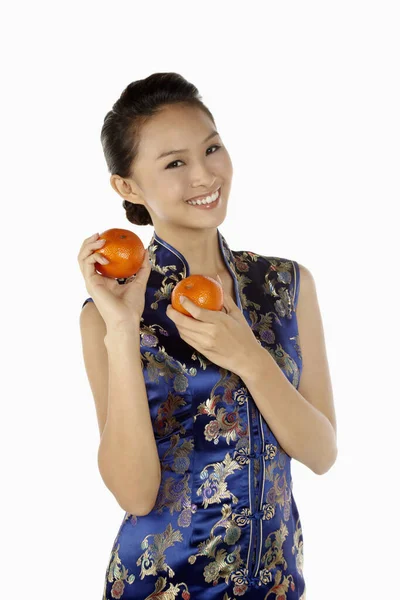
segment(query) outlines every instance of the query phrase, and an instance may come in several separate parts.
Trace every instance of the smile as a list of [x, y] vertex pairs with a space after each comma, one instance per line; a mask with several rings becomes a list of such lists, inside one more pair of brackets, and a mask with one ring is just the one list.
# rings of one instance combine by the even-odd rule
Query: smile
[[220, 187], [218, 190], [209, 196], [206, 197], [202, 199], [185, 201], [187, 202], [186, 203], [196, 207], [201, 206], [199, 207], [208, 206], [215, 206], [218, 202], [220, 195]]

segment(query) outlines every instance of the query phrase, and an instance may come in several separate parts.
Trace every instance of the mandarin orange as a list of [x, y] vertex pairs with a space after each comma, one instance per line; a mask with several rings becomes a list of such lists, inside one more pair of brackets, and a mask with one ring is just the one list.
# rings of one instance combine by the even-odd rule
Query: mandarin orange
[[145, 254], [145, 248], [140, 238], [133, 232], [129, 230], [120, 228], [111, 228], [100, 234], [98, 239], [105, 239], [106, 241], [102, 247], [96, 251], [107, 258], [110, 262], [105, 264], [95, 263], [96, 270], [102, 275], [112, 278], [128, 278], [137, 273], [143, 262]]
[[182, 295], [187, 297], [198, 306], [210, 310], [220, 311], [223, 307], [223, 289], [220, 283], [216, 280], [210, 277], [199, 274], [194, 274], [185, 278], [176, 284], [171, 294], [171, 304], [174, 309], [188, 316], [192, 316], [183, 306], [179, 300]]

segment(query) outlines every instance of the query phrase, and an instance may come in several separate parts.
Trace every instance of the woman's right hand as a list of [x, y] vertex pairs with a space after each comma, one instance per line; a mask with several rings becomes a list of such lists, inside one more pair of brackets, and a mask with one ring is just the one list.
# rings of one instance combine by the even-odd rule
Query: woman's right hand
[[137, 331], [144, 308], [147, 283], [151, 268], [147, 248], [143, 262], [138, 272], [133, 276], [127, 279], [122, 286], [117, 280], [97, 273], [95, 269], [95, 263], [107, 264], [102, 255], [96, 251], [104, 246], [97, 233], [84, 240], [78, 255], [78, 260], [86, 285], [86, 289], [94, 301], [107, 326], [107, 330], [125, 331], [130, 330]]

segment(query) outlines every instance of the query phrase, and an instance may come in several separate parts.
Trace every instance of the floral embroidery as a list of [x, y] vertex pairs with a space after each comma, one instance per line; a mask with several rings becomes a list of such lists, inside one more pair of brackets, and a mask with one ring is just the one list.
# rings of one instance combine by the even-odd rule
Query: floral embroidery
[[[212, 463], [204, 467], [200, 474], [200, 478], [205, 481], [197, 490], [197, 495], [202, 497], [204, 508], [207, 508], [210, 503], [220, 503], [222, 499], [231, 498], [234, 503], [238, 503], [238, 498], [228, 489], [226, 479], [229, 475], [233, 474], [235, 470], [243, 468], [227, 453], [222, 463]], [[210, 475], [208, 469], [212, 467], [214, 469]]]
[[140, 328], [141, 346], [146, 347], [155, 347], [159, 344], [159, 340], [156, 334], [156, 327], [158, 327], [160, 334], [165, 336], [169, 336], [169, 333], [161, 326], [157, 324], [147, 325], [142, 324]]
[[271, 581], [271, 576], [270, 571], [279, 565], [283, 565], [285, 570], [287, 567], [287, 563], [284, 557], [283, 550], [283, 544], [288, 534], [288, 528], [281, 520], [280, 528], [276, 531], [269, 533], [266, 537], [264, 544], [266, 551], [261, 558], [261, 563], [263, 564], [263, 568], [260, 572], [260, 578], [263, 582], [267, 582]]
[[294, 308], [294, 291], [290, 292], [290, 287], [292, 279], [292, 274], [293, 265], [292, 261], [283, 261], [276, 259], [270, 258], [270, 266], [265, 276], [265, 289], [266, 293], [278, 299], [274, 302], [274, 306], [279, 316], [291, 319]]
[[207, 366], [211, 365], [211, 363], [203, 354], [198, 351], [194, 351], [191, 357], [192, 361], [199, 360], [201, 368], [204, 370], [208, 367]]
[[[269, 505], [273, 506], [278, 505], [283, 509], [283, 516], [286, 521], [290, 518], [291, 489], [287, 482], [285, 464], [288, 456], [278, 444], [279, 450], [275, 459], [268, 462], [265, 468], [265, 474], [266, 480], [271, 482], [273, 485], [269, 487], [266, 498]], [[283, 473], [273, 473], [277, 469], [283, 471]]]
[[198, 371], [193, 367], [187, 369], [185, 364], [183, 364], [169, 356], [164, 347], [161, 347], [156, 354], [148, 352], [144, 352], [144, 355], [147, 361], [147, 370], [150, 381], [155, 382], [159, 382], [159, 376], [163, 376], [167, 381], [172, 378], [174, 378], [174, 390], [181, 393], [185, 392], [189, 384], [188, 379], [186, 375], [195, 376]]
[[185, 429], [174, 414], [178, 408], [187, 405], [186, 399], [170, 391], [165, 402], [161, 403], [157, 413], [157, 416], [153, 423], [153, 427], [156, 437], [161, 438], [167, 436], [172, 432], [179, 429], [180, 433], [185, 434]]
[[[234, 373], [229, 372], [224, 369], [219, 369], [221, 376], [219, 380], [213, 387], [209, 397], [206, 401], [199, 404], [194, 419], [201, 415], [214, 416], [215, 418], [206, 425], [204, 429], [204, 436], [207, 441], [211, 441], [216, 445], [219, 441], [220, 435], [224, 438], [227, 444], [238, 439], [240, 437], [247, 435], [247, 425], [241, 422], [238, 409], [242, 401], [241, 395], [243, 395], [244, 389], [235, 390], [238, 386], [240, 378]], [[215, 393], [215, 390], [219, 387], [223, 387], [223, 392], [222, 396]], [[221, 402], [225, 405], [217, 409], [217, 403]], [[234, 401], [238, 395], [238, 403]]]
[[[140, 574], [141, 580], [147, 575], [155, 575], [160, 571], [166, 571], [171, 578], [175, 575], [174, 570], [165, 562], [165, 551], [177, 542], [182, 542], [183, 538], [181, 532], [173, 529], [170, 522], [162, 534], [150, 534], [145, 537], [141, 543], [141, 547], [144, 551], [135, 564], [141, 567]], [[153, 538], [153, 543], [149, 544], [149, 538]]]
[[[192, 566], [195, 563], [198, 556], [205, 556], [213, 560], [206, 565], [203, 572], [204, 578], [206, 582], [212, 582], [215, 586], [221, 577], [227, 582], [234, 571], [238, 569], [244, 560], [240, 557], [240, 546], [236, 546], [229, 554], [225, 548], [216, 549], [223, 542], [229, 545], [235, 544], [241, 536], [240, 528], [229, 518], [231, 514], [231, 507], [227, 504], [223, 504], [221, 511], [223, 517], [215, 523], [211, 529], [209, 538], [198, 546], [198, 553], [189, 557], [189, 562]], [[223, 539], [221, 535], [214, 535], [215, 529], [223, 527], [226, 531]]]
[[255, 311], [250, 311], [249, 314], [251, 321], [251, 326], [252, 330], [256, 336], [259, 336], [260, 340], [268, 344], [272, 344], [275, 343], [276, 336], [272, 324], [274, 319], [279, 325], [283, 325], [282, 324], [277, 315], [273, 312], [269, 312], [265, 314], [260, 314]]
[[149, 255], [149, 259], [153, 270], [158, 273], [164, 277], [167, 277], [169, 271], [176, 272], [178, 267], [174, 264], [165, 265], [161, 266], [159, 260], [157, 260], [157, 256], [156, 252], [159, 247], [159, 245], [157, 242], [151, 241], [148, 247]]
[[247, 284], [252, 283], [250, 279], [242, 274], [238, 273], [237, 276], [237, 281], [239, 293], [243, 310], [247, 310], [249, 307], [253, 307], [256, 311], [261, 309], [261, 305], [250, 297], [244, 293], [244, 289], [246, 288]]
[[191, 596], [185, 583], [175, 584], [169, 583], [169, 588], [165, 591], [165, 587], [167, 584], [167, 578], [159, 576], [156, 581], [154, 592], [147, 596], [145, 600], [172, 600], [177, 597], [181, 590], [180, 589], [181, 586], [185, 588], [181, 593], [182, 600], [190, 600]]
[[125, 588], [125, 583], [132, 584], [135, 580], [135, 575], [132, 574], [128, 576], [128, 570], [122, 563], [118, 553], [121, 546], [117, 545], [111, 552], [109, 564], [106, 572], [106, 576], [104, 584], [103, 596], [103, 600], [106, 600], [106, 592], [107, 582], [112, 583], [111, 594], [113, 598], [117, 599], [121, 598]]
[[302, 577], [303, 575], [304, 560], [303, 553], [303, 538], [302, 529], [299, 517], [296, 522], [296, 528], [294, 534], [292, 550], [292, 554], [294, 554], [296, 559], [296, 566], [297, 570]]
[[292, 381], [293, 385], [297, 388], [299, 384], [300, 374], [299, 368], [295, 360], [284, 349], [280, 343], [278, 343], [276, 348], [271, 353], [278, 364], [282, 370], [288, 374], [292, 375]]
[[[170, 441], [170, 446], [160, 458], [161, 470], [161, 483], [155, 505], [153, 510], [160, 514], [167, 508], [172, 515], [175, 512], [179, 512], [178, 525], [182, 527], [188, 527], [191, 523], [191, 514], [197, 510], [197, 506], [192, 506], [191, 501], [191, 489], [189, 485], [190, 474], [186, 473], [190, 464], [190, 456], [194, 448], [193, 440], [183, 438], [182, 440], [178, 434], [173, 434]], [[167, 473], [171, 471], [182, 477], [167, 476]]]

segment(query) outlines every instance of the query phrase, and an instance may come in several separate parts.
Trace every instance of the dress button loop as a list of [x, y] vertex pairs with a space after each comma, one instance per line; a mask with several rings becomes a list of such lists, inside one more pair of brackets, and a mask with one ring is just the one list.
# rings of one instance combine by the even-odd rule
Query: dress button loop
[[248, 519], [262, 519], [263, 515], [264, 517], [264, 511], [262, 510], [260, 510], [256, 512], [252, 515], [249, 515]]
[[265, 452], [257, 452], [249, 453], [248, 456], [250, 458], [258, 458], [258, 457], [267, 455], [270, 453], [267, 451], [263, 451]]

